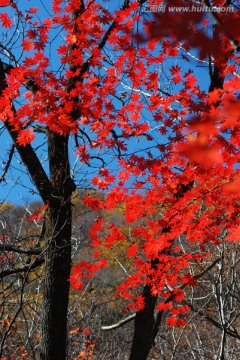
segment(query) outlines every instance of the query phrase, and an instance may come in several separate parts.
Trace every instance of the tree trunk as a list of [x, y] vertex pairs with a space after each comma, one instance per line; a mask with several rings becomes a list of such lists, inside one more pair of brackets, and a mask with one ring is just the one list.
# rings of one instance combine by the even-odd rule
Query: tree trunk
[[[5, 125], [23, 161], [45, 204], [49, 204], [46, 212], [43, 238], [45, 242], [44, 252], [45, 260], [45, 271], [43, 303], [41, 322], [41, 343], [39, 355], [41, 360], [65, 360], [67, 355], [67, 319], [69, 288], [69, 279], [71, 268], [71, 223], [72, 219], [71, 208], [71, 196], [76, 187], [70, 176], [70, 171], [68, 149], [68, 135], [64, 136], [48, 131], [48, 149], [50, 180], [45, 172], [43, 167], [31, 145], [21, 146], [18, 143], [18, 132], [10, 122], [5, 121]], [[7, 86], [3, 64], [0, 59], [0, 96]], [[14, 106], [12, 104], [12, 112], [16, 114]]]
[[[154, 343], [154, 340], [158, 332], [161, 321], [162, 313], [164, 312], [159, 312], [155, 320], [154, 316], [154, 312], [157, 300], [157, 297], [152, 296], [149, 286], [145, 285], [144, 289], [142, 294], [145, 300], [145, 308], [136, 314], [134, 328], [134, 336], [129, 360], [147, 360], [148, 355]], [[209, 91], [210, 92], [216, 89], [222, 89], [224, 82], [224, 78], [222, 74], [222, 69], [218, 66], [214, 66], [214, 70], [212, 72], [212, 66], [210, 61], [210, 77], [211, 81]], [[194, 181], [190, 181], [188, 185], [180, 185], [179, 191], [174, 195], [177, 199], [182, 198], [187, 191], [191, 190], [192, 186], [194, 185]], [[171, 232], [171, 226], [162, 230], [163, 233], [167, 233]], [[215, 39], [220, 35], [214, 30], [214, 35]], [[224, 65], [227, 65], [228, 59], [227, 56], [224, 60]], [[153, 267], [157, 264], [157, 260], [155, 260], [152, 265]], [[219, 102], [214, 105], [219, 107]]]
[[45, 245], [45, 277], [41, 332], [41, 343], [40, 360], [65, 360], [67, 356], [67, 318], [69, 291], [69, 284], [68, 280], [70, 275], [71, 267], [71, 196], [75, 188], [74, 184], [70, 176], [68, 153], [68, 136], [65, 137], [49, 132], [49, 152], [50, 180], [57, 194], [56, 198], [52, 199], [47, 210], [45, 218], [45, 231], [44, 235]]
[[145, 302], [145, 306], [143, 310], [137, 312], [135, 319], [134, 328], [134, 336], [132, 344], [131, 352], [129, 360], [146, 360], [151, 349], [155, 336], [155, 324], [156, 322], [154, 316], [154, 311], [157, 299], [157, 297], [151, 295], [150, 287], [147, 284], [144, 288], [142, 295], [143, 295]]

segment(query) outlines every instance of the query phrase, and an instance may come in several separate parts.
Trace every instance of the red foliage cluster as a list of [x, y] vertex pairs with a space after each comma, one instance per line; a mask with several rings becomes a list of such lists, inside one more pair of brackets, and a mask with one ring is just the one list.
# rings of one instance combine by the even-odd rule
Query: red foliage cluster
[[[136, 270], [118, 287], [118, 294], [131, 301], [128, 307], [140, 310], [144, 305], [144, 298], [136, 294], [139, 287], [146, 283], [150, 286], [153, 295], [158, 295], [164, 300], [158, 305], [159, 310], [170, 309], [171, 317], [167, 320], [170, 326], [184, 323], [176, 316], [187, 310], [185, 306], [173, 307], [172, 300], [181, 303], [184, 297], [183, 287], [187, 284], [194, 286], [196, 281], [188, 272], [189, 262], [201, 260], [208, 255], [204, 245], [219, 242], [224, 231], [229, 231], [228, 240], [239, 240], [239, 129], [240, 109], [239, 105], [238, 44], [240, 40], [239, 27], [239, 12], [170, 12], [170, 6], [183, 6], [183, 1], [168, 1], [165, 13], [155, 13], [149, 18], [142, 12], [138, 1], [134, 1], [121, 10], [112, 13], [104, 8], [101, 2], [89, 1], [83, 10], [81, 1], [71, 0], [67, 1], [53, 0], [52, 5], [54, 16], [41, 22], [35, 16], [37, 9], [29, 8], [26, 35], [21, 45], [26, 55], [21, 66], [12, 69], [7, 76], [8, 87], [4, 90], [0, 100], [1, 120], [9, 123], [18, 134], [18, 146], [25, 146], [35, 138], [31, 125], [40, 124], [62, 135], [75, 134], [82, 129], [88, 129], [92, 137], [88, 143], [78, 144], [77, 151], [80, 161], [89, 165], [91, 161], [91, 151], [95, 149], [101, 154], [110, 151], [119, 159], [120, 174], [112, 174], [110, 169], [102, 168], [97, 176], [92, 179], [92, 184], [100, 190], [108, 190], [105, 201], [89, 196], [85, 197], [85, 204], [94, 210], [105, 209], [122, 206], [127, 224], [131, 225], [132, 237], [125, 255], [133, 261]], [[128, 240], [114, 224], [104, 224], [104, 220], [98, 218], [90, 232], [93, 246], [104, 245], [109, 249], [117, 242]], [[64, 30], [65, 40], [57, 50], [65, 70], [58, 77], [50, 67], [46, 49], [49, 33], [57, 25]], [[90, 279], [98, 269], [106, 265], [106, 260], [99, 260], [94, 265], [85, 261], [75, 266], [70, 280], [74, 288], [82, 289], [84, 279]], [[202, 61], [211, 62], [211, 84], [209, 92], [202, 91], [198, 83], [199, 72], [193, 73], [191, 60], [198, 57]], [[156, 69], [156, 65], [168, 70], [169, 89], [160, 88], [161, 76]], [[28, 88], [24, 99], [13, 114], [12, 101], [20, 99], [20, 89], [24, 85]], [[13, 23], [5, 11], [0, 17], [2, 25], [8, 28]], [[106, 42], [114, 57], [113, 63], [102, 50]], [[188, 244], [185, 248], [175, 243], [181, 235]], [[143, 140], [146, 144], [145, 149], [136, 150], [135, 144]], [[105, 238], [101, 239], [98, 233], [104, 226], [107, 231]], [[213, 21], [215, 29], [212, 37], [209, 31]], [[9, 1], [1, 0], [0, 6], [10, 5]], [[162, 5], [162, 0], [155, 1], [149, 4]], [[135, 33], [139, 22], [141, 35]], [[216, 6], [222, 6], [222, 1], [215, 0]], [[153, 128], [149, 119], [153, 120], [155, 132], [152, 137]], [[106, 34], [106, 27], [112, 24], [111, 30]], [[127, 92], [119, 95], [118, 87]], [[215, 70], [219, 84], [214, 83]], [[193, 2], [184, 2], [184, 6], [190, 6]], [[38, 220], [40, 212], [32, 217]]]

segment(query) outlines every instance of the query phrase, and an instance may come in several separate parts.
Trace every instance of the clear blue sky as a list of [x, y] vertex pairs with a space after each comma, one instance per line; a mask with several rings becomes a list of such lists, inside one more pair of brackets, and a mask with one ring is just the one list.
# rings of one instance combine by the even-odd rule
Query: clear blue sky
[[[22, 205], [21, 204], [40, 199], [34, 191], [35, 190], [34, 186], [30, 181], [25, 169], [20, 160], [18, 155], [15, 154], [12, 161], [11, 167], [8, 171], [6, 178], [7, 179], [0, 184], [0, 202], [7, 201]], [[200, 63], [193, 58], [193, 57], [198, 55], [192, 52], [192, 57], [190, 57], [188, 53], [183, 54], [191, 61], [187, 62], [182, 60], [173, 60], [169, 59], [169, 65], [175, 65], [179, 62], [181, 66], [186, 67], [186, 71], [190, 68], [194, 69], [194, 74], [198, 77], [200, 86], [203, 90], [207, 90], [209, 85], [208, 67], [206, 63]], [[82, 183], [78, 183], [81, 187], [89, 187], [89, 179], [96, 173], [96, 169], [88, 168], [77, 162], [75, 156], [73, 142], [70, 145], [70, 152], [72, 153], [71, 160], [72, 164], [75, 164], [75, 169], [80, 175], [79, 179], [82, 179]], [[51, 15], [51, 2], [44, 2], [40, 0], [29, 1], [21, 0], [20, 3], [23, 10], [33, 7], [37, 7], [42, 10], [38, 14], [39, 18], [44, 18]], [[12, 142], [5, 130], [1, 136], [0, 151], [0, 164], [3, 172], [8, 156], [8, 155]], [[57, 37], [48, 49], [51, 53], [53, 66], [57, 69], [59, 61], [55, 48], [61, 43], [64, 43], [64, 37], [62, 35]], [[142, 149], [152, 144], [148, 142], [146, 143], [143, 139], [137, 143], [135, 139], [130, 145], [130, 152]], [[47, 156], [46, 147], [41, 147], [38, 152], [46, 171], [48, 171], [47, 166]], [[44, 141], [43, 135], [36, 135], [39, 137], [32, 143], [33, 147], [39, 147]], [[111, 163], [111, 167], [116, 165], [116, 161], [106, 156], [107, 162]], [[109, 10], [112, 10], [118, 3], [109, 2]], [[52, 34], [53, 36], [57, 35], [57, 28]], [[158, 131], [158, 140], [164, 140], [159, 137]], [[150, 116], [149, 115], [146, 111], [146, 116]]]

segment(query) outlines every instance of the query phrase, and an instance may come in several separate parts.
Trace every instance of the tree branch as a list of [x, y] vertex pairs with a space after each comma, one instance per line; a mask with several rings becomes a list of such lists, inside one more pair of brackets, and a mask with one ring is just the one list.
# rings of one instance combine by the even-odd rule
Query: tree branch
[[[9, 122], [10, 121], [5, 121], [5, 125], [22, 160], [24, 164], [28, 170], [33, 181], [40, 195], [45, 203], [50, 203], [57, 200], [58, 196], [53, 187], [38, 158], [31, 145], [29, 143], [25, 146], [20, 146], [18, 143], [18, 132], [14, 128]], [[4, 67], [2, 62], [0, 58], [0, 97], [3, 91], [7, 88], [7, 86]], [[16, 110], [12, 104], [12, 112], [16, 115]]]
[[19, 253], [30, 255], [39, 255], [42, 251], [42, 249], [37, 247], [29, 248], [29, 249], [19, 246], [17, 246], [9, 244], [0, 244], [0, 250], [3, 251], [10, 251], [14, 252]]
[[[210, 322], [216, 327], [222, 330], [223, 330], [223, 326], [215, 320], [209, 316], [205, 314], [204, 313], [204, 312], [200, 310], [195, 308], [192, 304], [186, 301], [183, 301], [184, 304], [188, 305], [190, 309], [203, 317]], [[235, 331], [225, 328], [226, 333], [231, 336], [235, 338], [240, 340], [240, 335], [235, 329]]]
[[10, 152], [9, 150], [9, 155], [7, 163], [3, 171], [3, 173], [0, 179], [0, 183], [5, 180], [5, 175], [6, 175], [11, 163], [12, 158], [14, 153], [15, 147], [14, 143], [11, 147]]
[[38, 267], [44, 263], [44, 259], [42, 258], [38, 258], [32, 263], [15, 269], [11, 269], [5, 270], [1, 272], [0, 273], [0, 279], [5, 277], [11, 275], [23, 272], [28, 272], [33, 270]]
[[127, 318], [120, 321], [118, 323], [107, 326], [103, 326], [102, 325], [101, 330], [109, 331], [110, 330], [116, 329], [135, 319], [136, 315], [136, 314], [137, 313], [133, 314], [128, 317]]

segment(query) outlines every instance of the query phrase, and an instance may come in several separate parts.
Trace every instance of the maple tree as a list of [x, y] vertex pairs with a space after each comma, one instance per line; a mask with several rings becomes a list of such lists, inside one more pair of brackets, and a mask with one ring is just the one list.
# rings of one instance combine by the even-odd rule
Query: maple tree
[[[0, 0], [1, 14], [0, 19], [3, 30], [0, 69], [0, 102], [1, 120], [13, 143], [1, 180], [5, 180], [12, 160], [12, 152], [16, 150], [44, 204], [29, 220], [44, 218], [39, 249], [30, 250], [38, 257], [28, 265], [27, 271], [44, 263], [44, 286], [40, 359], [66, 359], [67, 315], [70, 282], [73, 288], [81, 290], [85, 279], [89, 279], [106, 264], [103, 248], [110, 249], [118, 243], [129, 242], [123, 249], [134, 267], [129, 277], [118, 286], [117, 295], [127, 300], [127, 309], [136, 311], [133, 342], [130, 359], [146, 359], [156, 336], [165, 310], [169, 313], [166, 321], [169, 326], [186, 326], [182, 315], [189, 309], [184, 303], [184, 293], [188, 287], [196, 287], [199, 274], [192, 274], [189, 270], [191, 263], [204, 261], [209, 255], [207, 244], [218, 245], [225, 236], [227, 241], [237, 241], [239, 237], [238, 198], [239, 176], [239, 47], [240, 35], [238, 31], [239, 11], [237, 2], [216, 0], [211, 3], [207, 0], [199, 4], [189, 1], [148, 1], [152, 10], [164, 5], [164, 12], [146, 12], [145, 1], [125, 0], [119, 8], [117, 4], [106, 6], [106, 1], [52, 0], [50, 9], [12, 0]], [[122, 228], [102, 217], [97, 218], [90, 231], [93, 246], [96, 250], [93, 261], [82, 261], [74, 266], [71, 276], [72, 196], [77, 186], [87, 175], [94, 187], [105, 192], [105, 199], [88, 194], [83, 202], [93, 210], [121, 208], [131, 232], [127, 233]], [[75, 145], [74, 152], [84, 169], [82, 178], [70, 169], [73, 161], [69, 149], [70, 143]], [[49, 169], [43, 165], [40, 150], [47, 153]], [[202, 73], [206, 77], [209, 75], [208, 90], [201, 82]], [[194, 11], [193, 5], [208, 7], [208, 11]], [[184, 248], [180, 242], [182, 238], [189, 244]], [[205, 67], [206, 73], [196, 67], [200, 64]]]

